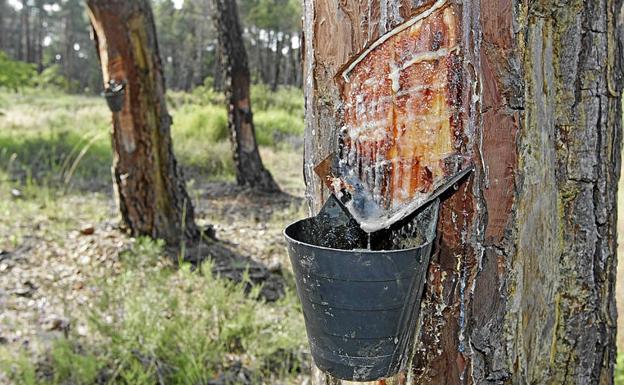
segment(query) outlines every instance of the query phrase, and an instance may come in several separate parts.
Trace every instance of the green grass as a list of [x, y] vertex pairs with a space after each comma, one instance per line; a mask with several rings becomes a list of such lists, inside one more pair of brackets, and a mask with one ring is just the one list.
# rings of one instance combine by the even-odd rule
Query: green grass
[[10, 94], [2, 94], [2, 99], [11, 103], [2, 107], [0, 118], [0, 167], [14, 180], [24, 183], [33, 180], [40, 184], [49, 185], [69, 184], [82, 181], [92, 185], [110, 178], [111, 151], [108, 136], [110, 118], [97, 99], [86, 97], [80, 97], [51, 93], [33, 94], [28, 92], [20, 95]]
[[254, 114], [254, 120], [257, 140], [259, 145], [270, 146], [274, 147], [286, 142], [292, 138], [302, 138], [304, 127], [303, 121], [297, 117], [290, 114], [284, 110], [270, 110], [266, 111], [261, 111]]
[[[110, 166], [112, 162], [112, 154], [110, 146], [110, 115], [102, 98], [86, 96], [67, 95], [50, 90], [27, 89], [18, 94], [0, 92], [0, 170], [4, 170], [10, 179], [23, 184], [31, 180], [40, 185], [98, 190], [110, 184]], [[210, 180], [233, 181], [234, 169], [228, 138], [227, 118], [221, 96], [208, 88], [202, 86], [191, 94], [175, 92], [168, 95], [174, 120], [172, 134], [175, 152], [182, 166], [191, 171], [192, 176]], [[303, 132], [303, 101], [301, 91], [286, 87], [273, 94], [262, 86], [254, 86], [252, 92], [257, 101], [255, 120], [258, 144], [275, 148], [300, 142]]]
[[251, 86], [251, 93], [252, 107], [254, 111], [282, 110], [295, 117], [303, 119], [304, 113], [304, 100], [302, 90], [295, 87], [281, 87], [275, 92], [271, 92], [269, 87], [261, 84]]
[[[624, 352], [620, 352], [617, 357], [617, 360], [615, 372], [615, 379], [614, 384], [617, 385], [624, 385]], [[624, 332], [622, 331], [617, 331], [620, 332]]]
[[213, 277], [207, 265], [192, 273], [188, 265], [176, 270], [163, 264], [162, 244], [146, 239], [139, 239], [128, 252], [122, 254], [122, 274], [93, 283], [98, 289], [98, 299], [88, 311], [88, 326], [95, 338], [87, 341], [72, 333], [66, 338], [56, 340], [46, 354], [44, 360], [38, 362], [29, 359], [26, 352], [12, 357], [5, 351], [0, 357], [2, 367], [16, 384], [85, 384], [104, 383], [127, 384], [153, 384], [161, 381], [167, 384], [193, 384], [206, 383], [231, 363], [233, 356], [254, 374], [256, 384], [262, 379], [280, 378], [286, 380], [299, 370], [305, 338], [302, 320], [295, 296], [290, 288], [282, 300], [271, 305], [253, 300], [254, 294], [246, 295], [242, 286]]
[[[16, 353], [15, 346], [0, 346], [0, 372], [6, 373], [15, 384], [155, 384], [205, 384], [237, 360], [253, 375], [253, 383], [293, 383], [306, 348], [303, 321], [290, 277], [285, 297], [279, 303], [267, 304], [253, 300], [255, 293], [246, 296], [243, 286], [212, 277], [209, 265], [192, 273], [188, 265], [178, 269], [167, 262], [161, 244], [140, 238], [121, 256], [115, 271], [90, 275], [87, 285], [95, 291], [95, 300], [69, 316], [71, 325], [87, 325], [88, 334], [79, 334], [73, 327], [66, 336], [45, 341], [43, 350], [25, 348]], [[98, 224], [112, 219], [117, 215], [111, 199], [111, 181], [110, 114], [102, 98], [67, 95], [52, 91], [26, 90], [18, 94], [0, 92], [0, 216], [0, 250], [13, 250], [33, 239], [68, 250], [77, 246], [68, 236], [86, 224]], [[172, 132], [175, 153], [181, 164], [197, 180], [233, 180], [233, 167], [224, 108], [217, 94], [202, 90], [190, 94], [174, 93], [168, 96], [174, 121]], [[274, 150], [288, 144], [289, 135], [300, 135], [302, 128], [296, 106], [301, 103], [289, 99], [298, 95], [285, 89], [280, 96], [266, 94], [260, 104], [270, 109], [256, 108], [257, 124], [262, 140], [268, 166], [278, 165], [275, 172], [291, 168], [284, 164], [283, 154], [297, 157], [292, 150], [284, 154]], [[18, 196], [13, 196], [11, 189], [18, 189]]]

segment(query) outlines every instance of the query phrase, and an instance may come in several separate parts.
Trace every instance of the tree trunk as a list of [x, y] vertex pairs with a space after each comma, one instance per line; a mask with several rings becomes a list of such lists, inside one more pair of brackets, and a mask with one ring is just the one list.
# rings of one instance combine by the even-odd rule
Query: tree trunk
[[275, 92], [277, 89], [279, 83], [280, 67], [281, 63], [283, 43], [284, 35], [281, 39], [279, 32], [276, 32], [276, 48], [274, 64], [274, 72], [271, 86], [271, 90]]
[[64, 38], [64, 51], [62, 57], [62, 61], [64, 77], [68, 80], [72, 78], [73, 72], [73, 17], [71, 10], [67, 10], [67, 12], [63, 21], [63, 26], [64, 30], [63, 34]]
[[[343, 71], [353, 65], [361, 53], [394, 48], [399, 54], [404, 47], [389, 47], [392, 35], [415, 19], [413, 45], [429, 44], [419, 61], [429, 61], [436, 69], [439, 43], [452, 34], [457, 40], [456, 54], [461, 63], [446, 87], [456, 87], [462, 108], [459, 115], [450, 115], [454, 149], [471, 158], [476, 171], [442, 202], [436, 246], [429, 269], [416, 338], [404, 372], [379, 384], [612, 384], [615, 355], [616, 190], [619, 176], [622, 127], [621, 101], [624, 31], [621, 24], [623, 0], [571, 1], [562, 6], [555, 1], [521, 2], [514, 0], [467, 0], [463, 2], [390, 0], [371, 2], [333, 0], [323, 1], [304, 0], [304, 81], [306, 99], [305, 176], [312, 211], [317, 212], [330, 193], [313, 169], [337, 149], [340, 130], [345, 124]], [[315, 370], [313, 384], [348, 384]], [[369, 63], [371, 69], [384, 67], [385, 61]], [[365, 101], [374, 91], [364, 89], [361, 96]], [[399, 78], [396, 85], [400, 88], [410, 79]]]
[[43, 54], [44, 46], [43, 48], [44, 32], [44, 13], [45, 11], [42, 4], [38, 4], [37, 9], [37, 23], [35, 51], [35, 61], [37, 65], [37, 72], [40, 73], [44, 70], [43, 60]]
[[215, 58], [213, 66], [213, 75], [214, 79], [213, 88], [216, 91], [223, 91], [223, 84], [224, 72], [222, 66], [221, 57], [222, 57], [220, 44], [216, 44], [215, 51]]
[[238, 184], [262, 191], [271, 192], [279, 191], [279, 188], [269, 172], [264, 167], [257, 146], [252, 116], [252, 111], [250, 97], [250, 76], [247, 58], [239, 22], [236, 2], [228, 0], [215, 0], [216, 10], [216, 21], [219, 39], [222, 67], [224, 71], [224, 87], [227, 105], [230, 136], [232, 144]]
[[165, 87], [152, 12], [148, 0], [127, 1], [121, 0], [88, 0], [89, 16], [95, 33], [96, 45], [101, 62], [104, 84], [113, 81], [125, 83], [125, 94], [122, 111], [113, 114], [112, 140], [114, 153], [113, 176], [117, 198], [123, 221], [133, 235], [144, 235], [163, 239], [171, 245], [181, 241], [195, 239], [200, 235], [194, 221], [193, 207], [185, 188], [184, 180], [173, 153], [170, 131], [172, 120], [168, 113], [165, 98]]
[[23, 43], [19, 46], [21, 47], [19, 60], [23, 61], [28, 62], [30, 57], [30, 27], [29, 23], [30, 17], [30, 9], [27, 3], [24, 3], [21, 12], [21, 40]]
[[7, 50], [8, 46], [7, 41], [9, 40], [7, 37], [9, 33], [5, 19], [8, 18], [9, 12], [9, 8], [7, 0], [0, 0], [0, 50]]
[[257, 51], [256, 54], [257, 58], [256, 75], [256, 82], [259, 83], [263, 81], [264, 62], [262, 46], [260, 37], [261, 35], [261, 31], [258, 27], [256, 30], [257, 34], [256, 35], [256, 47]]
[[263, 73], [263, 84], [269, 85], [271, 81], [272, 70], [272, 58], [275, 58], [272, 54], [272, 48], [274, 40], [274, 35], [275, 35], [273, 30], [267, 30], [267, 39], [265, 49], [265, 54], [262, 73]]
[[290, 42], [289, 40], [289, 54], [290, 68], [289, 81], [289, 85], [295, 86], [299, 86], [298, 80], [300, 71], [301, 71], [300, 65], [300, 61], [298, 59], [299, 53], [300, 55], [300, 50], [294, 50], [292, 42], [292, 37]]

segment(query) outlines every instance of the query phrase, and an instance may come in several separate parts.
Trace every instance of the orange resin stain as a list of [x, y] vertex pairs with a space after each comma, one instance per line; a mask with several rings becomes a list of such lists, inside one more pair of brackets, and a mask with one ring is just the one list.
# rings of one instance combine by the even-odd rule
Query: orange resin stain
[[381, 38], [379, 43], [356, 59], [341, 75], [344, 122], [340, 136], [339, 171], [341, 183], [333, 186], [347, 186], [347, 191], [366, 195], [365, 201], [374, 203], [376, 215], [381, 211], [392, 212], [419, 199], [423, 201], [467, 163], [460, 155], [460, 142], [454, 138], [461, 137], [461, 54], [458, 34], [460, 29], [457, 11], [452, 5], [443, 5], [406, 27], [400, 27]]

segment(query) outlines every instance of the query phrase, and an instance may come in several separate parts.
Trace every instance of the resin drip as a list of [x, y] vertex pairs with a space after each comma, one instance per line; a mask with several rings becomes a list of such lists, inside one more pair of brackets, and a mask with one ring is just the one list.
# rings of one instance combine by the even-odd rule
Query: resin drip
[[460, 47], [460, 24], [457, 6], [445, 0], [438, 0], [428, 9], [385, 34], [345, 66], [337, 78], [340, 83], [344, 112], [343, 125], [339, 135], [339, 147], [331, 172], [321, 176], [330, 189], [338, 196], [365, 232], [374, 232], [385, 228], [406, 217], [431, 200], [454, 178], [458, 179], [466, 173], [471, 161], [461, 153], [462, 122], [461, 115], [462, 53]]

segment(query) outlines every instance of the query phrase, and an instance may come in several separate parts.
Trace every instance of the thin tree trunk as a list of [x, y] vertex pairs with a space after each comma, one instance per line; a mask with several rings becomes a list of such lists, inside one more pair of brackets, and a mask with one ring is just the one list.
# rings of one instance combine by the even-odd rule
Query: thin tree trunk
[[238, 184], [267, 192], [279, 191], [279, 188], [269, 172], [264, 167], [258, 149], [256, 141], [250, 97], [250, 76], [246, 54], [239, 21], [236, 3], [228, 0], [215, 0], [217, 25], [222, 63], [224, 71], [224, 86], [228, 111], [228, 115], [230, 134], [233, 150]]
[[23, 7], [21, 14], [22, 33], [21, 34], [20, 41], [23, 42], [20, 46], [20, 54], [19, 59], [27, 62], [29, 61], [30, 53], [30, 17], [29, 13], [30, 7], [24, 2]]
[[0, 50], [6, 50], [7, 46], [7, 42], [9, 39], [7, 38], [8, 34], [7, 22], [5, 20], [9, 14], [9, 10], [7, 0], [0, 0]]
[[[197, 37], [196, 50], [196, 60], [194, 78], [195, 78], [193, 86], [203, 85], [204, 79], [203, 67], [204, 61], [205, 39], [205, 28], [203, 22], [198, 22], [200, 23], [196, 23], [197, 27], [197, 32], [196, 39]], [[201, 8], [203, 16], [207, 19], [207, 13], [203, 5]]]
[[280, 40], [279, 33], [280, 32], [276, 32], [276, 48], [274, 66], [274, 71], [271, 88], [272, 91], [276, 91], [278, 86], [279, 81], [280, 69], [282, 55], [283, 35]]
[[285, 44], [284, 45], [288, 50], [286, 56], [285, 54], [284, 67], [282, 73], [282, 77], [281, 82], [285, 85], [291, 85], [291, 76], [292, 72], [291, 67], [291, 60], [292, 51], [291, 38], [290, 34], [285, 34], [284, 40]]
[[[380, 40], [379, 50], [393, 50], [392, 39], [378, 39], [420, 15], [425, 17], [413, 25], [415, 43], [429, 42], [431, 51], [438, 49], [440, 40], [452, 35], [457, 38], [457, 48], [451, 47], [462, 63], [447, 82], [458, 91], [461, 103], [460, 115], [451, 115], [453, 148], [472, 159], [476, 171], [442, 202], [436, 248], [431, 262], [416, 336], [405, 372], [375, 384], [613, 384], [615, 349], [616, 190], [619, 176], [622, 127], [621, 101], [624, 31], [621, 24], [623, 0], [590, 1], [574, 0], [561, 7], [556, 1], [522, 2], [514, 0], [466, 0], [461, 2], [394, 0], [368, 3], [354, 0], [304, 1], [304, 81], [306, 98], [305, 175], [311, 208], [317, 213], [330, 193], [313, 169], [335, 151], [343, 124], [344, 92], [342, 72], [368, 47]], [[315, 370], [313, 384], [348, 384]], [[370, 63], [371, 69], [384, 67], [386, 62]], [[363, 90], [361, 97], [365, 101], [374, 91]], [[441, 11], [446, 13], [442, 22], [433, 21]], [[397, 87], [410, 80], [400, 79]]]
[[88, 0], [89, 14], [94, 31], [105, 84], [110, 80], [125, 83], [125, 97], [122, 112], [114, 113], [112, 138], [114, 154], [113, 177], [120, 211], [124, 223], [134, 235], [144, 235], [163, 239], [170, 244], [196, 239], [200, 234], [195, 224], [192, 204], [186, 191], [184, 181], [173, 153], [170, 131], [172, 120], [168, 113], [165, 98], [165, 88], [152, 11], [148, 0], [127, 1], [121, 0]]
[[297, 74], [300, 70], [298, 63], [297, 58], [299, 51], [296, 51], [293, 47], [292, 40], [292, 36], [289, 42], [289, 60], [290, 62], [289, 67], [288, 84], [292, 86], [297, 86], [297, 78], [298, 78]]
[[257, 28], [256, 41], [257, 47], [257, 52], [256, 56], [257, 56], [256, 78], [256, 82], [260, 83], [264, 80], [263, 75], [264, 62], [262, 48], [261, 39], [260, 41], [261, 30]]
[[274, 34], [273, 30], [268, 30], [267, 35], [267, 41], [265, 49], [264, 65], [262, 70], [263, 76], [263, 84], [269, 85], [271, 81], [271, 74], [272, 63], [271, 63], [273, 55], [272, 54], [272, 50]]
[[65, 41], [64, 47], [64, 51], [62, 59], [64, 76], [68, 80], [72, 78], [73, 60], [73, 28], [72, 13], [70, 9], [65, 16], [64, 21], [64, 37]]
[[215, 58], [213, 66], [213, 72], [214, 82], [213, 89], [216, 91], [223, 91], [223, 84], [224, 70], [223, 72], [221, 57], [222, 57], [220, 44], [217, 43], [215, 49]]
[[303, 64], [305, 52], [304, 49], [304, 36], [302, 32], [298, 37], [299, 39], [299, 48], [297, 52], [298, 53], [295, 58], [296, 60], [296, 66], [297, 70], [296, 75], [296, 85], [303, 88], [303, 79], [304, 75], [303, 70]]
[[36, 47], [35, 56], [35, 60], [37, 64], [37, 70], [40, 74], [43, 70], [43, 53], [44, 25], [43, 27], [44, 20], [43, 15], [44, 11], [43, 6], [39, 5], [37, 8], [37, 39], [35, 47]]

